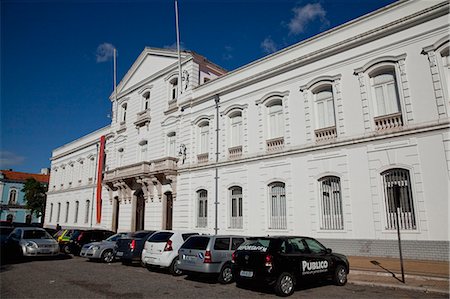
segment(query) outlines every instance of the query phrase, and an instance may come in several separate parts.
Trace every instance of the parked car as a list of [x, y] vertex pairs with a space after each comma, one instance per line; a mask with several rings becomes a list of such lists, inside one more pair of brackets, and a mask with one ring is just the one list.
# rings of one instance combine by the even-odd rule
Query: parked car
[[17, 257], [44, 256], [54, 256], [59, 254], [59, 247], [57, 241], [42, 228], [32, 227], [20, 227], [13, 230], [8, 237], [6, 245], [8, 254], [11, 254], [11, 256]]
[[232, 253], [247, 239], [243, 236], [223, 235], [216, 235], [212, 236], [206, 235], [200, 235], [198, 236], [192, 236], [186, 240], [179, 250], [179, 260], [178, 269], [182, 270], [182, 272], [189, 275], [202, 273], [218, 275], [218, 281], [224, 284], [231, 283], [233, 279], [231, 264]]
[[0, 226], [0, 261], [1, 261], [5, 260], [6, 256], [7, 248], [7, 243], [8, 237], [10, 234], [14, 229], [14, 227], [6, 225], [10, 222], [3, 224], [3, 222]]
[[46, 228], [48, 227], [44, 228], [51, 236], [53, 236], [58, 232], [57, 230], [52, 228]]
[[70, 240], [66, 246], [66, 252], [76, 255], [79, 255], [81, 249], [85, 244], [104, 240], [114, 234], [114, 232], [107, 230], [94, 229], [90, 230], [80, 231], [79, 234], [73, 234]]
[[170, 273], [173, 275], [181, 275], [182, 273], [180, 269], [178, 269], [178, 251], [183, 243], [190, 237], [194, 235], [198, 235], [198, 233], [186, 231], [169, 231], [165, 230], [163, 231], [159, 231], [154, 234], [146, 241], [142, 254], [142, 264], [148, 268], [157, 267], [168, 268]]
[[71, 252], [68, 245], [72, 237], [76, 237], [84, 230], [76, 229], [62, 229], [55, 234], [54, 237], [57, 241], [59, 245], [61, 252], [63, 252], [67, 254]]
[[261, 284], [273, 286], [277, 295], [284, 296], [288, 296], [292, 294], [298, 281], [313, 280], [317, 281], [332, 278], [337, 285], [345, 285], [347, 281], [347, 276], [349, 272], [349, 263], [346, 257], [342, 254], [332, 253], [331, 249], [327, 248], [315, 239], [307, 237], [280, 236], [278, 237], [258, 237], [250, 238], [245, 242], [239, 246], [237, 250], [233, 253], [233, 274], [237, 284], [239, 285], [256, 282]]
[[84, 245], [81, 250], [80, 255], [82, 257], [88, 258], [90, 260], [96, 260], [100, 259], [101, 261], [109, 263], [113, 261], [115, 257], [114, 250], [117, 240], [123, 237], [131, 236], [131, 233], [117, 233], [100, 242], [95, 242], [89, 243]]
[[141, 261], [141, 255], [145, 242], [155, 231], [142, 230], [144, 231], [137, 231], [131, 234], [131, 236], [119, 239], [116, 244], [115, 256], [119, 258], [123, 264], [130, 264], [136, 261]]

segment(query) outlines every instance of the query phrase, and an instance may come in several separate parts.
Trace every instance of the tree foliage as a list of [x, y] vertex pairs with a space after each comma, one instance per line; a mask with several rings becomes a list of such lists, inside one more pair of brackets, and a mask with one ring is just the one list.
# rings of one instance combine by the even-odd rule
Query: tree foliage
[[47, 189], [45, 185], [39, 182], [35, 178], [30, 178], [26, 180], [26, 181], [22, 190], [24, 193], [24, 197], [26, 201], [26, 205], [27, 209], [31, 210], [31, 214], [35, 213], [37, 217], [43, 216], [45, 209], [46, 197], [46, 193]]

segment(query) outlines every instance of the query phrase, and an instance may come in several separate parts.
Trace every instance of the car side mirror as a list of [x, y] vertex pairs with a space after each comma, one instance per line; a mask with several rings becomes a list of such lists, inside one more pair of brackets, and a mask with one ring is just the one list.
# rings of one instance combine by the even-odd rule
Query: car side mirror
[[326, 252], [327, 254], [331, 254], [332, 253], [332, 249], [328, 248], [327, 247]]

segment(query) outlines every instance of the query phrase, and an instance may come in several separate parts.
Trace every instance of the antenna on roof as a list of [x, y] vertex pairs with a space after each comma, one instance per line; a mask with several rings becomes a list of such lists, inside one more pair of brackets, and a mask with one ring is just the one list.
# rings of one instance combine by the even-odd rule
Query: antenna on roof
[[178, 78], [177, 82], [178, 88], [178, 96], [181, 95], [182, 91], [182, 79], [181, 62], [180, 43], [179, 23], [178, 20], [178, 0], [175, 0], [175, 9], [176, 29], [177, 48], [178, 58]]

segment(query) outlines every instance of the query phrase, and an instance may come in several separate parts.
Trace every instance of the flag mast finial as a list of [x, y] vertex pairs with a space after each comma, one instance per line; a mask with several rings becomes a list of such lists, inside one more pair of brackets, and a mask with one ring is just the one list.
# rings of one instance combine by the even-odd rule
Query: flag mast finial
[[181, 95], [182, 91], [182, 77], [181, 62], [180, 43], [179, 23], [178, 20], [178, 2], [179, 1], [175, 0], [175, 8], [176, 28], [177, 47], [178, 59], [178, 78], [177, 82], [178, 88], [178, 96]]

